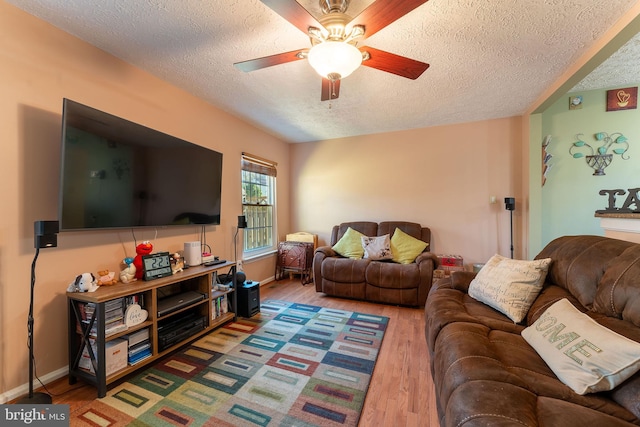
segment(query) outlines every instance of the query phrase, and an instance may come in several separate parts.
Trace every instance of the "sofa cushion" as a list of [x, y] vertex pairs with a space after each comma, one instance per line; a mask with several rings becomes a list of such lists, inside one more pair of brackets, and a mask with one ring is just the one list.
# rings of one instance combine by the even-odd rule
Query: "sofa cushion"
[[546, 259], [531, 261], [509, 259], [497, 254], [489, 260], [472, 281], [469, 287], [469, 295], [506, 315], [516, 323], [521, 322], [527, 314], [531, 305], [542, 288], [551, 259]]
[[344, 257], [355, 259], [361, 259], [365, 253], [362, 245], [361, 238], [365, 236], [361, 233], [349, 227], [340, 240], [331, 248], [337, 253]]
[[421, 282], [422, 278], [420, 272], [419, 266], [415, 263], [407, 264], [399, 264], [379, 261], [377, 262], [371, 262], [367, 268], [365, 276], [366, 282], [374, 286], [393, 289], [400, 289], [417, 288]]
[[415, 258], [427, 248], [428, 243], [411, 236], [398, 228], [396, 228], [391, 239], [391, 251], [393, 255], [393, 261], [403, 264], [409, 264], [414, 262]]
[[361, 242], [364, 252], [363, 258], [374, 260], [385, 260], [392, 259], [392, 255], [390, 245], [390, 239], [389, 234], [382, 236], [376, 236], [372, 237], [364, 236], [361, 237]]
[[551, 258], [555, 261], [549, 268], [547, 280], [566, 289], [577, 298], [583, 307], [591, 309], [594, 301], [598, 284], [609, 264], [627, 249], [635, 245], [634, 243], [598, 236], [580, 235], [582, 236], [564, 236], [553, 240], [537, 255], [535, 259]]
[[522, 336], [537, 352], [562, 382], [566, 384], [579, 394], [591, 393], [611, 390], [624, 381], [640, 369], [640, 343], [635, 342], [604, 327], [585, 314], [576, 309], [567, 299], [563, 299], [550, 306], [535, 323], [521, 332]]
[[593, 307], [594, 311], [616, 318], [626, 320], [640, 327], [640, 288], [637, 283], [640, 276], [640, 245], [635, 245], [625, 250], [622, 254], [611, 261], [604, 274], [598, 286]]
[[371, 262], [370, 260], [366, 259], [355, 260], [347, 258], [334, 257], [330, 258], [326, 258], [321, 265], [322, 278], [338, 283], [365, 283], [365, 275], [367, 268]]

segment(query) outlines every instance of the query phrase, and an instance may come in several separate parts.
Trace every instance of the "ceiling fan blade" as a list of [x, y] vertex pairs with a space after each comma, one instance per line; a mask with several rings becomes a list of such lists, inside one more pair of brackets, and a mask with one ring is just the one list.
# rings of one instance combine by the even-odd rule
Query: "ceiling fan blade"
[[238, 69], [245, 72], [249, 72], [277, 65], [304, 59], [304, 56], [298, 54], [308, 52], [308, 49], [299, 49], [301, 50], [292, 51], [269, 56], [254, 59], [235, 63], [234, 66]]
[[270, 8], [307, 35], [309, 27], [315, 27], [320, 29], [324, 29], [324, 26], [318, 21], [304, 8], [295, 0], [262, 0], [260, 1]]
[[362, 65], [388, 72], [396, 75], [414, 80], [418, 78], [425, 70], [429, 68], [429, 64], [370, 47], [364, 47], [359, 50], [369, 52], [370, 58], [362, 62]]
[[396, 0], [392, 1], [382, 0], [378, 0], [365, 9], [348, 24], [346, 28], [350, 29], [357, 25], [361, 25], [365, 27], [365, 37], [369, 37], [429, 0]]
[[328, 79], [324, 78], [322, 80], [322, 84], [321, 101], [331, 100], [339, 98], [339, 94], [340, 84], [341, 80], [332, 81]]

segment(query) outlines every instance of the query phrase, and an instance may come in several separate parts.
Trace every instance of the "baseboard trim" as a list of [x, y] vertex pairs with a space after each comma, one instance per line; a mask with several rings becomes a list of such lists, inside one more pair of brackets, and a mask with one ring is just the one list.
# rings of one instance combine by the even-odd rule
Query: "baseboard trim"
[[[0, 394], [0, 405], [14, 400], [23, 396], [26, 396], [29, 392], [29, 383], [25, 383], [20, 386], [6, 392]], [[45, 385], [48, 384], [65, 376], [68, 375], [68, 366], [66, 366], [57, 370], [44, 375], [39, 377]], [[35, 391], [41, 387], [41, 383], [34, 379], [33, 387]]]

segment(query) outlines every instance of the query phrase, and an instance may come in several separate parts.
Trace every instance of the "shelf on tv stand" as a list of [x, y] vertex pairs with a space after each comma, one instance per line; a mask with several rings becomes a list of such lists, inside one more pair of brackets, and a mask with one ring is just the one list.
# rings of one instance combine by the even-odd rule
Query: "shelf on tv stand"
[[[233, 288], [227, 291], [213, 291], [211, 287], [214, 272], [232, 266], [232, 261], [220, 265], [191, 267], [174, 275], [149, 281], [137, 281], [126, 284], [121, 283], [111, 286], [103, 286], [93, 293], [67, 293], [68, 304], [69, 344], [69, 383], [73, 384], [80, 379], [96, 385], [99, 397], [105, 397], [108, 385], [147, 365], [221, 326], [236, 319], [236, 299], [233, 295]], [[151, 347], [151, 356], [107, 375], [106, 356], [106, 343], [148, 327]], [[148, 316], [144, 322], [107, 336], [105, 332], [105, 306], [107, 302], [133, 295], [143, 295]], [[206, 316], [205, 327], [181, 341], [161, 351], [158, 345], [158, 322], [189, 310], [196, 310], [202, 315]], [[171, 287], [183, 287], [189, 290], [196, 290], [204, 294], [206, 298], [158, 319], [157, 312], [157, 302], [160, 294]], [[90, 360], [94, 367], [95, 373], [81, 368], [79, 364], [88, 337], [95, 339], [96, 349], [95, 358], [90, 354]], [[216, 299], [225, 294], [230, 295], [231, 311], [212, 319], [212, 304]], [[88, 302], [96, 306], [92, 319], [87, 319], [88, 323], [82, 321], [84, 311]], [[95, 337], [90, 332], [91, 321], [96, 324]]]

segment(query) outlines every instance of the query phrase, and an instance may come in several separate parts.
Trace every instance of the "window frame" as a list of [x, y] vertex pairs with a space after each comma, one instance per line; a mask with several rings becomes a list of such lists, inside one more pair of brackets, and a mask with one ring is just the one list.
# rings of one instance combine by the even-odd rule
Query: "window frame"
[[[247, 228], [243, 229], [242, 248], [242, 259], [251, 259], [275, 252], [277, 245], [277, 209], [276, 205], [277, 195], [276, 163], [265, 159], [243, 153], [241, 167], [241, 193], [242, 210], [247, 222]], [[259, 195], [246, 194], [254, 191], [256, 187], [269, 193], [264, 197], [261, 190]], [[266, 244], [247, 249], [253, 242], [264, 240]], [[270, 229], [270, 233], [264, 233]]]

